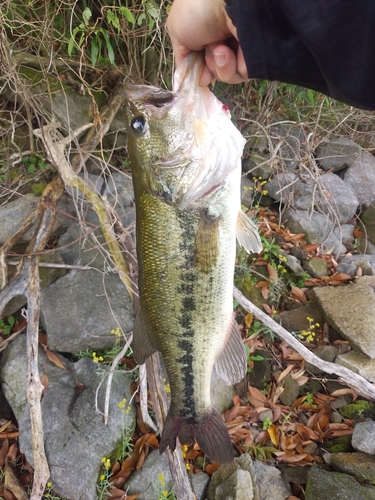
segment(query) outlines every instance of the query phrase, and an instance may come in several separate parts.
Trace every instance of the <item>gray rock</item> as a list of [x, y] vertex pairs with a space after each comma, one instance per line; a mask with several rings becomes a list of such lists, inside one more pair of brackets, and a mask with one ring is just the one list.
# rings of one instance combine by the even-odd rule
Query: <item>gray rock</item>
[[285, 267], [291, 271], [291, 272], [297, 276], [303, 275], [304, 271], [297, 257], [293, 255], [286, 254], [282, 252], [279, 253], [282, 253], [286, 258]]
[[[253, 470], [253, 462], [250, 455], [244, 454], [239, 457], [234, 459], [232, 463], [221, 466], [212, 476], [208, 489], [207, 496], [208, 500], [226, 499], [239, 500], [260, 500], [258, 492], [258, 487]], [[247, 497], [246, 494], [246, 486], [247, 488]]]
[[290, 230], [294, 233], [302, 233], [306, 234], [306, 241], [309, 243], [314, 243], [320, 245], [325, 252], [345, 253], [346, 249], [342, 244], [340, 239], [334, 234], [334, 226], [327, 215], [319, 213], [310, 213], [306, 211], [291, 209], [287, 209], [283, 215], [283, 221]]
[[[104, 182], [103, 175], [98, 175], [85, 172], [81, 172], [78, 176], [83, 180], [90, 190], [99, 195], [101, 192]], [[73, 199], [78, 200], [85, 200], [86, 198], [76, 187], [66, 186], [66, 190]]]
[[253, 203], [254, 193], [253, 189], [255, 184], [250, 179], [245, 176], [242, 176], [241, 181], [241, 204], [248, 208], [248, 207], [252, 206]]
[[340, 222], [346, 222], [354, 216], [359, 204], [359, 202], [352, 189], [339, 177], [333, 173], [327, 173], [319, 178], [318, 181], [320, 185], [319, 197], [315, 204], [316, 208], [323, 213], [331, 213], [332, 220], [334, 221], [337, 215]]
[[366, 232], [366, 238], [368, 239], [371, 244], [375, 245], [375, 202], [374, 202], [363, 212], [361, 216], [361, 220], [365, 228]]
[[368, 421], [364, 422], [359, 422], [355, 425], [353, 434], [352, 435], [352, 445], [355, 450], [359, 451], [375, 456], [375, 421]]
[[[132, 495], [139, 494], [138, 500], [154, 500], [161, 497], [161, 491], [171, 491], [173, 487], [173, 482], [168, 463], [165, 454], [160, 455], [158, 450], [152, 450], [146, 459], [142, 467], [139, 471], [134, 471], [123, 487], [128, 495]], [[192, 488], [198, 500], [204, 500], [210, 477], [204, 473], [188, 475]]]
[[[114, 374], [110, 399], [110, 413], [108, 425], [104, 425], [102, 417], [95, 409], [95, 394], [101, 379], [97, 374], [98, 365], [91, 360], [86, 358], [74, 363], [60, 356], [67, 370], [60, 369], [48, 359], [41, 347], [39, 353], [39, 372], [48, 376], [48, 387], [42, 398], [42, 408], [45, 450], [55, 491], [68, 500], [93, 500], [96, 496], [96, 482], [102, 465], [101, 458], [112, 454], [121, 441], [123, 428], [128, 428], [132, 434], [135, 424], [135, 409], [133, 403], [128, 413], [123, 413], [118, 404], [125, 398], [130, 402], [132, 377], [128, 372], [118, 372]], [[22, 335], [8, 346], [2, 357], [0, 378], [4, 392], [16, 416], [20, 432], [20, 448], [29, 462], [33, 464], [30, 420], [26, 392], [26, 336]], [[98, 409], [103, 410], [106, 383], [98, 391]]]
[[278, 149], [279, 161], [289, 171], [297, 169], [303, 155], [303, 148], [302, 144], [305, 139], [305, 135], [301, 127], [296, 126], [294, 123], [287, 123], [277, 123], [273, 124], [269, 127], [269, 131], [272, 142]]
[[351, 224], [342, 224], [341, 227], [341, 240], [343, 244], [347, 249], [347, 250], [351, 250], [353, 249], [354, 237], [354, 226]]
[[242, 171], [250, 174], [255, 177], [260, 177], [265, 180], [269, 178], [271, 174], [272, 168], [268, 158], [264, 155], [255, 153], [251, 153], [248, 157], [243, 159], [242, 166]]
[[259, 494], [259, 500], [286, 500], [291, 494], [290, 485], [282, 479], [281, 472], [275, 467], [266, 465], [258, 461], [254, 461], [253, 465], [253, 469]]
[[233, 385], [226, 385], [224, 381], [218, 376], [214, 369], [211, 381], [211, 398], [213, 403], [220, 413], [223, 413], [233, 405], [233, 398], [236, 393], [236, 391]]
[[310, 317], [314, 319], [314, 324], [317, 323], [323, 326], [324, 318], [320, 310], [317, 305], [313, 301], [303, 305], [296, 308], [274, 315], [273, 319], [279, 323], [287, 330], [294, 333], [298, 333], [309, 328], [310, 324], [307, 318]]
[[238, 469], [230, 476], [223, 482], [218, 485], [215, 491], [215, 500], [254, 500], [254, 495], [251, 475], [247, 470]]
[[359, 241], [358, 250], [364, 254], [368, 255], [375, 255], [375, 245], [371, 244], [365, 237], [363, 237], [359, 239]]
[[[27, 217], [36, 207], [40, 199], [32, 195], [28, 194], [16, 200], [6, 204], [0, 207], [0, 245], [1, 245], [20, 228], [22, 224]], [[34, 224], [31, 229], [24, 234], [19, 240], [18, 243], [22, 243], [29, 242], [35, 232], [36, 224]]]
[[[71, 225], [69, 229], [59, 240], [59, 250], [65, 262], [72, 265], [91, 265], [94, 269], [87, 271], [71, 270], [64, 276], [53, 283], [41, 293], [41, 319], [43, 327], [47, 333], [50, 348], [57, 351], [76, 353], [89, 349], [94, 350], [104, 349], [112, 347], [115, 342], [115, 336], [109, 332], [119, 325], [124, 333], [132, 331], [134, 318], [132, 302], [118, 274], [109, 269], [109, 263], [104, 258], [96, 242], [90, 239], [90, 234], [83, 235], [80, 224], [76, 223]], [[102, 231], [98, 230], [94, 232], [99, 241], [103, 243]]]
[[337, 171], [343, 168], [351, 166], [362, 152], [362, 148], [354, 142], [346, 138], [336, 138], [332, 140], [320, 143], [315, 150], [317, 162], [318, 161], [321, 168], [326, 171]]
[[[155, 500], [158, 496], [158, 490], [161, 494], [161, 490], [169, 491], [172, 489], [173, 485], [172, 479], [167, 460], [165, 454], [160, 455], [158, 450], [154, 450], [147, 457], [140, 471], [135, 471], [125, 483], [124, 488], [128, 495], [139, 494], [138, 500]], [[161, 484], [160, 477], [161, 474], [163, 474], [164, 485]]]
[[[337, 355], [337, 350], [335, 346], [331, 346], [330, 345], [326, 346], [319, 346], [314, 350], [314, 354], [321, 359], [328, 362], [333, 362], [335, 359]], [[314, 365], [310, 363], [306, 362], [306, 369], [315, 375], [317, 375], [323, 372], [323, 371]]]
[[344, 178], [345, 183], [353, 190], [360, 204], [366, 207], [370, 206], [375, 200], [375, 158], [367, 152], [363, 151], [361, 153], [346, 172]]
[[280, 400], [282, 404], [286, 406], [290, 406], [298, 397], [300, 388], [298, 384], [292, 377], [288, 375], [288, 376], [285, 377], [283, 387], [284, 389], [280, 396]]
[[337, 266], [337, 272], [346, 274], [351, 276], [355, 276], [356, 274], [357, 268], [354, 264], [342, 262]]
[[[130, 176], [124, 172], [116, 171], [111, 174], [111, 175], [107, 180], [102, 193], [103, 198], [105, 198], [113, 208], [123, 227], [129, 228], [132, 224], [135, 230], [135, 218], [134, 195], [132, 180]], [[130, 232], [133, 234], [134, 230]]]
[[259, 361], [255, 361], [252, 370], [247, 374], [247, 379], [250, 385], [256, 387], [261, 390], [265, 389], [272, 377], [272, 360], [269, 351], [266, 349], [263, 350], [259, 349], [254, 352], [254, 356], [262, 356], [263, 360]]
[[322, 258], [316, 257], [311, 258], [313, 259], [307, 260], [303, 263], [303, 269], [309, 274], [313, 277], [317, 277], [326, 276], [328, 275], [328, 267], [326, 261]]
[[335, 472], [328, 472], [317, 467], [311, 467], [308, 473], [308, 478], [306, 488], [305, 500], [329, 500], [375, 500], [375, 488], [370, 486], [364, 486], [360, 484], [352, 477], [346, 474]]
[[[60, 277], [66, 275], [66, 269], [62, 268], [46, 267], [39, 266], [40, 289], [42, 290], [48, 287], [53, 282]], [[2, 316], [7, 316], [13, 314], [24, 306], [27, 301], [25, 296], [18, 295], [12, 298], [5, 307], [2, 313]], [[59, 253], [45, 253], [40, 256], [40, 263], [59, 264], [65, 264]], [[14, 266], [9, 273], [9, 278], [11, 278], [16, 268]]]
[[340, 259], [340, 265], [344, 265], [355, 266], [356, 270], [361, 267], [362, 274], [368, 276], [373, 276], [375, 273], [375, 256], [369, 255], [360, 254], [356, 255], [348, 256]]
[[[0, 207], [0, 246], [20, 228], [25, 219], [30, 215], [39, 203], [40, 198], [29, 194], [19, 198]], [[63, 195], [56, 207], [56, 219], [52, 234], [54, 235], [59, 234], [65, 230], [72, 221], [72, 217], [76, 217], [76, 212], [74, 204], [68, 195]], [[30, 241], [37, 227], [36, 223], [24, 234], [20, 238], [16, 244], [24, 244]]]
[[354, 452], [350, 453], [332, 453], [330, 459], [330, 465], [335, 469], [333, 470], [344, 472], [356, 477], [361, 481], [372, 484], [375, 484], [375, 458], [365, 453], [359, 452]]
[[296, 173], [291, 172], [281, 172], [276, 175], [272, 180], [265, 184], [264, 189], [268, 190], [268, 195], [272, 198], [277, 201], [281, 201], [285, 203], [293, 200], [294, 189], [293, 184], [297, 179]]
[[362, 276], [358, 278], [357, 279], [357, 284], [366, 285], [372, 288], [373, 289], [375, 289], [375, 276]]
[[371, 288], [364, 285], [351, 284], [344, 287], [335, 287], [315, 288], [314, 290], [316, 299], [329, 325], [339, 332], [357, 350], [371, 358], [375, 358], [374, 326], [375, 324], [375, 293]]
[[375, 360], [368, 357], [360, 353], [353, 350], [347, 353], [338, 355], [335, 361], [336, 363], [348, 368], [357, 373], [363, 377], [370, 382], [373, 383], [375, 382]]
[[210, 482], [210, 477], [209, 475], [202, 472], [203, 473], [197, 473], [190, 475], [189, 476], [193, 491], [195, 493], [196, 497], [197, 500], [203, 500], [206, 498], [206, 494], [209, 482]]

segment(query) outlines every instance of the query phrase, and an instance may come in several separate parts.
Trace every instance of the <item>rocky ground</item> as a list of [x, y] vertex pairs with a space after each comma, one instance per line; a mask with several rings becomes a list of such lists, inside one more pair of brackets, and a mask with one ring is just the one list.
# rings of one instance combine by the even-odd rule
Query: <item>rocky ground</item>
[[[272, 125], [267, 138], [251, 130], [243, 166], [242, 203], [259, 225], [264, 244], [264, 253], [248, 257], [239, 252], [234, 282], [247, 297], [293, 333], [319, 357], [345, 366], [375, 383], [375, 215], [375, 158], [355, 143], [343, 138], [322, 142], [313, 154], [314, 170], [300, 161], [307, 133], [294, 125]], [[119, 363], [111, 390], [109, 426], [102, 423], [105, 383], [109, 365], [132, 328], [134, 318], [132, 305], [124, 286], [107, 257], [98, 221], [91, 205], [70, 192], [60, 200], [51, 248], [41, 259], [48, 267], [39, 268], [42, 281], [39, 367], [45, 389], [42, 401], [45, 446], [51, 472], [51, 483], [44, 497], [89, 500], [103, 497], [110, 481], [114, 498], [120, 498], [126, 490], [129, 498], [150, 499], [171, 498], [171, 479], [165, 458], [158, 455], [158, 436], [142, 422], [137, 391], [137, 374], [130, 349]], [[231, 498], [265, 500], [333, 498], [375, 499], [375, 406], [311, 365], [235, 304], [237, 316], [248, 351], [249, 376], [239, 387], [225, 387], [215, 376], [212, 395], [224, 417], [240, 457], [230, 466], [220, 467], [207, 463], [196, 445], [183, 450], [196, 498], [221, 499]], [[0, 424], [0, 466], [18, 447], [22, 453], [15, 471], [20, 483], [27, 487], [31, 476], [26, 472], [32, 463], [30, 424], [26, 395], [26, 343], [20, 311], [25, 305], [23, 296], [7, 304], [2, 325], [0, 369]], [[134, 210], [129, 173], [107, 165], [105, 170], [90, 162], [84, 178], [95, 191], [108, 201], [125, 227], [134, 228]], [[0, 206], [0, 245], [13, 233], [37, 203], [39, 198], [29, 193]], [[8, 259], [15, 261], [32, 234], [31, 229]], [[270, 149], [270, 144], [279, 143], [280, 153], [273, 158]], [[3, 489], [4, 499], [13, 498]]]
[[[268, 92], [258, 98], [253, 90], [223, 98], [235, 112], [236, 122], [247, 140], [243, 161], [242, 204], [259, 226], [264, 248], [262, 254], [249, 256], [238, 250], [235, 283], [245, 296], [283, 326], [322, 359], [347, 367], [375, 384], [375, 179], [374, 136], [368, 116], [322, 100], [311, 104], [310, 114], [302, 115], [301, 90], [296, 90], [289, 104], [276, 98], [274, 83]], [[137, 370], [129, 348], [118, 362], [111, 387], [109, 425], [103, 423], [106, 385], [111, 364], [133, 329], [133, 304], [107, 250], [93, 205], [72, 188], [58, 201], [56, 223], [40, 264], [41, 293], [39, 349], [39, 368], [44, 388], [42, 400], [44, 439], [51, 475], [44, 499], [92, 500], [106, 498], [110, 489], [112, 498], [147, 499], [173, 498], [171, 477], [165, 457], [158, 454], [159, 435], [143, 422], [140, 408]], [[182, 450], [196, 498], [258, 500], [375, 499], [375, 402], [364, 400], [349, 387], [310, 364], [235, 302], [234, 307], [248, 354], [248, 377], [236, 387], [227, 387], [214, 375], [211, 394], [229, 429], [238, 457], [232, 465], [220, 467], [207, 461], [196, 444]], [[56, 173], [40, 140], [29, 136], [32, 131], [53, 118], [60, 122], [59, 133], [66, 135], [91, 121], [111, 93], [103, 82], [115, 74], [88, 67], [83, 91], [75, 72], [55, 67], [40, 79], [40, 60], [35, 56], [16, 61], [0, 94], [1, 109], [0, 160], [0, 246], [18, 230], [24, 220], [38, 205], [43, 190]], [[26, 298], [20, 295], [10, 300], [0, 318], [0, 498], [24, 500], [30, 490], [33, 463], [29, 415], [26, 393]], [[96, 154], [91, 154], [80, 176], [104, 203], [114, 222], [134, 233], [134, 206], [122, 112], [117, 113]], [[35, 230], [35, 225], [13, 246], [7, 258], [10, 279]], [[34, 121], [28, 116], [23, 103], [29, 99]], [[95, 86], [95, 103], [90, 93]]]

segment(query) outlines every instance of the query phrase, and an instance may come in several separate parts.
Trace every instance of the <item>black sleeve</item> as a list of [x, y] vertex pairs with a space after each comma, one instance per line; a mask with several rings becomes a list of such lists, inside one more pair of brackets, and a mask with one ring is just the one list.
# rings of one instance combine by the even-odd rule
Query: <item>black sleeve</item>
[[319, 91], [347, 104], [364, 109], [375, 110], [375, 0], [226, 0], [228, 13], [237, 28], [240, 44], [243, 51], [248, 71], [249, 78], [275, 80], [299, 85]]

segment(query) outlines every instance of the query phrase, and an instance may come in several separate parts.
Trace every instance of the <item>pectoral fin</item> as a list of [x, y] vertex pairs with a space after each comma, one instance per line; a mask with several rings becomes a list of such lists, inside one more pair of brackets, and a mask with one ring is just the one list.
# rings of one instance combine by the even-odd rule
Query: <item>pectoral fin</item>
[[219, 246], [219, 221], [220, 217], [210, 217], [208, 214], [202, 213], [195, 240], [194, 261], [194, 266], [205, 272], [209, 272], [216, 263], [218, 258]]
[[236, 231], [237, 239], [241, 246], [249, 253], [251, 252], [258, 253], [262, 250], [262, 244], [258, 232], [258, 228], [250, 218], [241, 210], [238, 215], [236, 227]]
[[152, 343], [151, 338], [149, 334], [148, 329], [145, 323], [143, 313], [141, 308], [139, 307], [135, 320], [134, 324], [133, 333], [133, 344], [134, 358], [137, 364], [142, 364], [157, 350]]
[[246, 350], [239, 331], [238, 326], [235, 320], [233, 320], [232, 330], [225, 346], [216, 361], [215, 368], [218, 375], [227, 385], [231, 385], [240, 382], [245, 376], [247, 372], [247, 365]]

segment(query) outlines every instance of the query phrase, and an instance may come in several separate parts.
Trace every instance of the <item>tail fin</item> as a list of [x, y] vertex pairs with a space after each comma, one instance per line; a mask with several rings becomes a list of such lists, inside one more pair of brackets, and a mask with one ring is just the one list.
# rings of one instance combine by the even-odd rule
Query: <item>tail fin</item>
[[160, 454], [164, 452], [168, 446], [173, 451], [175, 450], [177, 436], [182, 444], [191, 444], [195, 439], [201, 448], [212, 462], [216, 462], [223, 464], [232, 462], [234, 457], [233, 452], [232, 442], [225, 424], [219, 412], [213, 407], [211, 412], [198, 421], [194, 421], [175, 416], [169, 411], [166, 419], [162, 437], [159, 447]]

